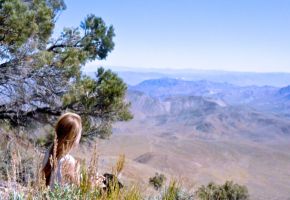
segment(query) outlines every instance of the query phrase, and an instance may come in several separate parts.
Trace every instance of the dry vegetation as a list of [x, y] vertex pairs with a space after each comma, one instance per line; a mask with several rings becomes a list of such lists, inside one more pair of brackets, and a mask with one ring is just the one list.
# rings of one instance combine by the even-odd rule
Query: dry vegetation
[[[149, 193], [144, 189], [142, 185], [137, 182], [125, 184], [122, 188], [118, 183], [118, 179], [113, 178], [105, 190], [104, 189], [92, 184], [92, 179], [98, 172], [99, 155], [98, 154], [97, 145], [94, 146], [92, 156], [89, 162], [82, 160], [81, 163], [81, 181], [79, 186], [74, 185], [66, 186], [65, 187], [56, 185], [54, 189], [51, 190], [45, 186], [45, 182], [41, 177], [40, 172], [43, 156], [43, 152], [41, 148], [37, 147], [28, 139], [17, 137], [9, 128], [2, 125], [1, 132], [1, 137], [2, 139], [0, 144], [1, 150], [0, 154], [1, 158], [0, 173], [1, 177], [0, 194], [1, 199], [18, 199], [16, 200], [29, 199], [33, 200], [40, 199], [98, 199], [102, 200], [106, 199], [113, 200], [135, 200], [142, 199], [179, 200], [202, 199], [211, 199], [206, 197], [199, 198], [198, 194], [193, 192], [189, 192], [182, 188], [181, 184], [173, 180], [172, 180], [155, 192]], [[124, 168], [126, 160], [125, 155], [121, 154], [112, 166], [110, 172], [117, 177], [121, 174]], [[148, 187], [150, 187], [147, 179]], [[248, 198], [240, 198], [244, 199]]]

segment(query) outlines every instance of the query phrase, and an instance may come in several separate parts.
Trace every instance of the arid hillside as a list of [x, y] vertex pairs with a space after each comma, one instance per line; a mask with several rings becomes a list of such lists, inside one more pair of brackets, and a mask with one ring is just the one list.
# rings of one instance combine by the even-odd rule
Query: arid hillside
[[118, 155], [123, 153], [126, 155], [127, 161], [124, 171], [121, 177], [124, 181], [137, 180], [149, 191], [153, 191], [148, 186], [148, 180], [157, 172], [162, 172], [169, 178], [175, 178], [182, 181], [189, 189], [194, 190], [200, 185], [213, 181], [221, 183], [227, 180], [231, 180], [247, 186], [253, 199], [285, 199], [290, 196], [289, 188], [290, 182], [290, 155], [289, 151], [290, 143], [290, 121], [285, 115], [253, 109], [245, 104], [231, 105], [227, 102], [206, 97], [189, 95], [172, 95], [160, 98], [148, 95], [140, 91], [130, 90], [126, 98], [133, 104], [131, 108], [135, 118], [131, 122], [117, 123], [114, 127], [114, 133], [111, 139], [99, 141], [98, 148], [100, 153], [99, 164], [100, 170], [106, 170]]

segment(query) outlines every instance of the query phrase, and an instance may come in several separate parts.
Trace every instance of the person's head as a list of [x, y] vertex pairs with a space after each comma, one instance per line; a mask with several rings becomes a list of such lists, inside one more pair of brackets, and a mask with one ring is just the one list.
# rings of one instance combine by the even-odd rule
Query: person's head
[[[49, 158], [54, 155], [53, 154], [55, 148], [56, 149], [56, 153], [55, 157], [57, 161], [61, 159], [64, 155], [68, 154], [72, 149], [75, 146], [79, 143], [81, 136], [82, 126], [81, 122], [81, 118], [78, 114], [68, 112], [64, 114], [59, 118], [57, 123], [55, 127], [55, 134], [56, 144], [53, 144], [49, 152]], [[50, 181], [51, 173], [53, 168], [51, 165], [50, 159], [48, 159], [45, 164], [43, 171], [46, 181], [46, 185], [48, 185]]]
[[55, 130], [57, 142], [57, 147], [56, 156], [58, 159], [64, 155], [70, 152], [73, 147], [79, 143], [81, 136], [82, 126], [81, 121], [81, 117], [78, 115], [74, 113], [64, 113], [59, 119], [55, 127]]

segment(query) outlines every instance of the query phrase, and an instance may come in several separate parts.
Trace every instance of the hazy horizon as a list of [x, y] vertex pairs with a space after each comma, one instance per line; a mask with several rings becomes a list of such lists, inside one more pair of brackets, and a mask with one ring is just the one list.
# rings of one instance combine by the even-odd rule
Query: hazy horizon
[[243, 73], [264, 74], [290, 74], [290, 71], [262, 71], [264, 72], [256, 71], [246, 71], [230, 69], [229, 70], [223, 69], [211, 69], [191, 68], [180, 68], [152, 67], [148, 67], [128, 66], [118, 66], [102, 65], [98, 63], [90, 63], [85, 66], [84, 65], [83, 71], [86, 72], [96, 72], [99, 67], [103, 67], [106, 69], [110, 69], [114, 71], [120, 71], [141, 72], [147, 73], [154, 72], [165, 72], [163, 73], [174, 72], [186, 71], [189, 72], [224, 72], [239, 73]]

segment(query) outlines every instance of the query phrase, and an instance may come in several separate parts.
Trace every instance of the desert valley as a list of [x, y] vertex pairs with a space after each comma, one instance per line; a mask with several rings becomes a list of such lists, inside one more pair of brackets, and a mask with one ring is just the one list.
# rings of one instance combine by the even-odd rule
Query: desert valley
[[128, 88], [127, 100], [131, 102], [131, 109], [135, 119], [128, 122], [119, 122], [114, 127], [113, 134], [110, 140], [103, 140], [99, 142], [100, 157], [99, 162], [100, 170], [107, 170], [120, 153], [124, 153], [127, 159], [124, 172], [120, 178], [125, 181], [138, 181], [146, 187], [149, 178], [157, 172], [165, 174], [168, 179], [173, 178], [181, 181], [191, 190], [202, 184], [206, 184], [211, 181], [222, 183], [227, 180], [231, 180], [247, 186], [253, 199], [287, 199], [290, 195], [289, 191], [290, 163], [290, 120], [289, 116], [290, 104], [290, 87], [264, 86], [238, 86], [228, 83], [221, 83], [204, 80], [198, 81], [192, 81], [169, 78], [159, 78], [146, 80]]

